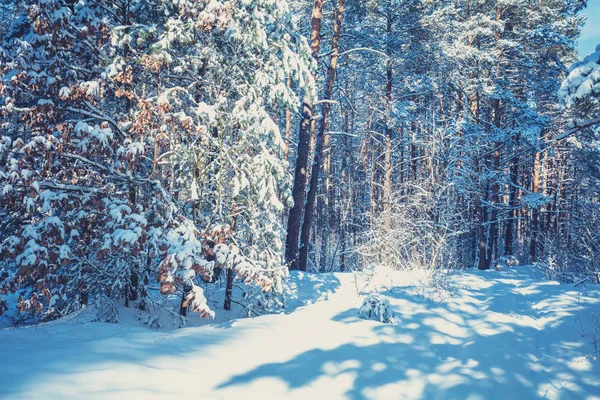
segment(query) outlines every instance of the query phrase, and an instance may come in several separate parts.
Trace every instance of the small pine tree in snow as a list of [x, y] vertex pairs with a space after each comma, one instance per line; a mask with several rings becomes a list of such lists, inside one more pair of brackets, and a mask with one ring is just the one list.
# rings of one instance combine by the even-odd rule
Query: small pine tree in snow
[[371, 293], [364, 298], [361, 306], [358, 311], [359, 317], [366, 319], [372, 319], [387, 323], [394, 323], [394, 312], [388, 300], [379, 294], [375, 293]]

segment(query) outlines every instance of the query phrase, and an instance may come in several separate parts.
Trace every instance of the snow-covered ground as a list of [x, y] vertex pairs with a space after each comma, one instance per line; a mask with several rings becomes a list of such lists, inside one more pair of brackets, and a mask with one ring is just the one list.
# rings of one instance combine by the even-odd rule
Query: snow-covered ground
[[[357, 308], [362, 302], [355, 289], [365, 282], [356, 282], [353, 274], [293, 275], [290, 283], [295, 293], [288, 304], [294, 312], [171, 330], [154, 330], [130, 320], [118, 324], [80, 323], [78, 318], [33, 327], [0, 331], [0, 399], [83, 399], [110, 398], [133, 399], [343, 399], [392, 399], [415, 398], [438, 399], [520, 399], [545, 398], [600, 399], [600, 362], [594, 357], [593, 330], [600, 339], [600, 330], [593, 315], [600, 315], [600, 287], [564, 285], [536, 279], [531, 266], [502, 271], [472, 271], [447, 277], [444, 287], [454, 295], [432, 302], [433, 294], [415, 287], [413, 277], [399, 274], [390, 290], [383, 292], [396, 312], [396, 324], [388, 324], [357, 318]], [[384, 277], [379, 276], [380, 283], [392, 286]]]

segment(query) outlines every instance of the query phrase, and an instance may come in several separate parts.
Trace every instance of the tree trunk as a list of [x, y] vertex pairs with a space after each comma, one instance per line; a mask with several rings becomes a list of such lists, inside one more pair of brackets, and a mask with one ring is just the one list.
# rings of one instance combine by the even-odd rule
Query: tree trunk
[[[292, 194], [294, 205], [289, 211], [286, 241], [286, 248], [285, 257], [290, 269], [295, 270], [299, 268], [298, 259], [299, 238], [300, 234], [306, 187], [309, 152], [311, 137], [311, 124], [313, 116], [313, 101], [311, 93], [306, 93], [303, 99], [302, 110], [302, 117], [300, 123], [298, 145]], [[311, 46], [312, 56], [317, 60], [320, 46], [321, 25], [323, 0], [315, 0], [313, 6], [311, 24], [312, 28], [311, 35]]]
[[519, 148], [519, 135], [517, 135], [513, 152], [514, 153], [511, 158], [510, 175], [509, 202], [509, 209], [508, 218], [506, 223], [505, 242], [505, 255], [514, 255], [514, 220], [518, 217], [517, 210], [518, 173], [519, 158], [518, 154]]
[[[532, 210], [531, 230], [530, 237], [529, 262], [533, 263], [537, 261], [537, 247], [538, 245], [537, 240], [538, 232], [539, 214], [539, 210], [536, 206]], [[539, 193], [539, 188], [540, 176], [539, 172], [540, 160], [540, 153], [539, 151], [535, 153], [534, 164], [532, 188], [532, 192], [535, 194]]]
[[228, 268], [227, 271], [226, 291], [225, 295], [224, 304], [224, 310], [231, 310], [232, 290], [234, 277], [234, 273], [233, 268]]
[[[134, 301], [138, 299], [138, 295], [139, 277], [134, 265], [130, 266], [130, 272], [129, 279], [127, 283], [127, 287], [125, 301], [125, 306], [129, 308], [129, 302]], [[133, 184], [130, 184], [128, 188], [129, 201], [132, 206], [136, 204], [137, 200], [136, 189]]]
[[[288, 108], [286, 108], [285, 129], [285, 135], [286, 139], [285, 143], [284, 156], [285, 161], [288, 161], [289, 157], [289, 151], [291, 136], [291, 121], [292, 117], [291, 114], [291, 110]], [[291, 89], [291, 78], [287, 77], [287, 87]]]
[[500, 163], [500, 155], [501, 143], [496, 143], [495, 146], [493, 159], [494, 181], [492, 185], [491, 209], [490, 222], [489, 220], [490, 227], [489, 240], [487, 252], [487, 258], [486, 262], [489, 269], [490, 264], [497, 252], [498, 220], [499, 194], [500, 190], [499, 179], [497, 175], [500, 171], [499, 165]]
[[383, 205], [384, 227], [387, 232], [391, 231], [391, 205], [392, 183], [392, 129], [391, 125], [392, 101], [392, 94], [393, 82], [391, 54], [391, 48], [390, 44], [392, 33], [392, 24], [391, 1], [387, 0], [390, 7], [386, 20], [386, 31], [387, 35], [386, 54], [388, 56], [386, 60], [386, 86], [385, 90], [386, 106], [385, 146], [384, 174], [383, 193]]
[[304, 215], [304, 221], [302, 226], [298, 268], [303, 271], [306, 271], [309, 246], [309, 239], [316, 201], [316, 195], [318, 188], [318, 181], [323, 162], [323, 151], [325, 134], [329, 131], [329, 114], [331, 105], [329, 101], [332, 97], [334, 79], [337, 70], [339, 47], [339, 41], [343, 10], [344, 12], [344, 0], [338, 0], [338, 5], [334, 15], [334, 26], [332, 44], [332, 52], [331, 61], [327, 73], [326, 90], [322, 110], [322, 117], [316, 143], [309, 188]]
[[[501, 142], [494, 142], [493, 163], [492, 188], [491, 205], [489, 239], [486, 261], [489, 267], [493, 258], [497, 253], [498, 219], [498, 211], [500, 200], [500, 186], [499, 182], [500, 178], [500, 155], [502, 144]], [[496, 99], [492, 103], [493, 121], [495, 128], [499, 130], [501, 126], [500, 101]]]
[[[227, 268], [227, 274], [226, 289], [224, 303], [224, 310], [230, 310], [231, 308], [233, 282], [235, 275], [235, 273], [232, 266], [231, 268]], [[235, 234], [237, 222], [236, 207], [235, 202], [232, 208], [232, 215], [234, 215], [231, 226], [231, 231], [232, 235]]]

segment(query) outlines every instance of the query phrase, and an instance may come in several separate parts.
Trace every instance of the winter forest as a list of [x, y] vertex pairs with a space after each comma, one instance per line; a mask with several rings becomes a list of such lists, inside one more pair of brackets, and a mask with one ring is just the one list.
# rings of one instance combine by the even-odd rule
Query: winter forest
[[502, 398], [600, 399], [600, 45], [593, 54], [577, 54], [583, 26], [600, 26], [600, 15], [592, 14], [593, 0], [0, 0], [0, 398], [219, 398], [479, 399]]

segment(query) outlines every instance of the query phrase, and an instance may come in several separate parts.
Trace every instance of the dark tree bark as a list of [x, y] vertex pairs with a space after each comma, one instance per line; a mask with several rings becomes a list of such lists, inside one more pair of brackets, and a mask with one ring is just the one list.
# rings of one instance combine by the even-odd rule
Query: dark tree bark
[[232, 268], [228, 268], [227, 271], [226, 294], [225, 292], [224, 309], [226, 310], [230, 310], [231, 308], [232, 291], [234, 275], [234, 272]]
[[180, 315], [183, 316], [187, 316], [188, 308], [188, 306], [184, 306], [184, 304], [186, 300], [186, 298], [192, 289], [192, 284], [189, 282], [185, 282], [183, 285], [183, 292], [180, 307]]
[[391, 204], [392, 182], [392, 138], [391, 115], [393, 106], [392, 101], [393, 77], [392, 69], [391, 50], [392, 28], [392, 17], [391, 0], [388, 0], [388, 12], [386, 16], [386, 32], [387, 36], [386, 53], [387, 57], [386, 62], [386, 84], [385, 88], [386, 110], [385, 133], [384, 177], [383, 188], [383, 201], [384, 227], [387, 232], [391, 231]]
[[517, 135], [515, 142], [515, 153], [511, 159], [510, 173], [509, 204], [509, 209], [508, 218], [506, 222], [505, 243], [505, 253], [508, 255], [514, 255], [514, 242], [515, 220], [518, 216], [517, 211], [517, 202], [518, 180], [518, 172], [519, 160], [518, 151], [519, 135]]
[[[231, 308], [232, 294], [233, 282], [235, 275], [233, 268], [227, 268], [226, 292], [224, 302], [224, 310], [230, 310]], [[231, 227], [231, 231], [233, 235], [236, 230], [237, 220], [237, 216], [234, 216], [232, 222]], [[232, 215], [236, 215], [236, 207], [234, 202], [232, 209]]]
[[[538, 245], [537, 240], [538, 234], [539, 214], [539, 210], [536, 206], [532, 210], [531, 228], [530, 237], [529, 262], [533, 263], [537, 261], [537, 247]], [[532, 192], [535, 194], [539, 193], [540, 173], [539, 175], [540, 155], [539, 151], [535, 153], [534, 161], [534, 165], [532, 187]]]
[[[500, 177], [500, 158], [502, 143], [500, 142], [495, 142], [494, 145], [493, 157], [492, 196], [491, 195], [490, 229], [488, 246], [486, 258], [487, 258], [486, 262], [488, 269], [495, 254], [497, 256], [497, 240], [499, 223], [498, 222], [498, 212], [500, 200], [500, 185], [499, 181]], [[499, 130], [501, 126], [501, 118], [500, 101], [496, 99], [493, 102], [492, 108], [494, 126]]]
[[338, 0], [338, 4], [334, 16], [334, 26], [332, 44], [332, 54], [330, 63], [327, 73], [326, 89], [322, 109], [322, 117], [316, 141], [314, 161], [313, 162], [310, 183], [304, 215], [304, 220], [301, 233], [301, 245], [299, 251], [299, 269], [305, 271], [307, 266], [309, 243], [309, 239], [316, 201], [316, 195], [318, 188], [318, 183], [319, 175], [323, 165], [323, 158], [324, 138], [329, 128], [329, 114], [331, 105], [328, 100], [331, 100], [333, 91], [333, 85], [337, 69], [339, 49], [339, 40], [342, 20], [342, 16], [344, 9], [344, 0]]
[[[298, 253], [299, 239], [304, 206], [309, 153], [311, 137], [311, 124], [313, 117], [313, 100], [310, 93], [306, 93], [303, 99], [302, 110], [302, 117], [300, 123], [298, 145], [294, 176], [294, 181], [292, 195], [294, 203], [293, 207], [289, 210], [286, 243], [285, 259], [288, 264], [290, 269], [294, 270], [299, 269], [298, 260]], [[320, 45], [321, 25], [323, 0], [314, 0], [311, 23], [312, 28], [311, 35], [311, 46], [312, 56], [318, 60], [318, 56]]]

